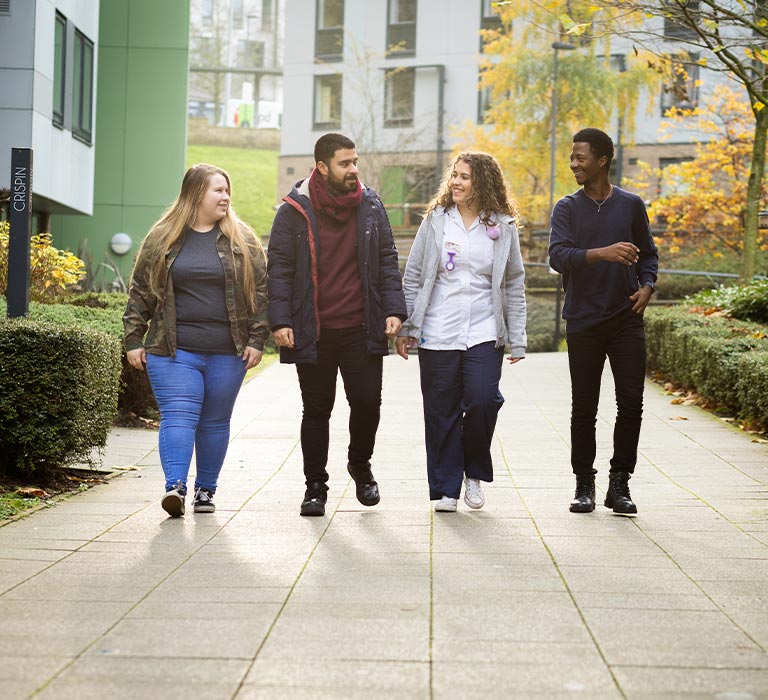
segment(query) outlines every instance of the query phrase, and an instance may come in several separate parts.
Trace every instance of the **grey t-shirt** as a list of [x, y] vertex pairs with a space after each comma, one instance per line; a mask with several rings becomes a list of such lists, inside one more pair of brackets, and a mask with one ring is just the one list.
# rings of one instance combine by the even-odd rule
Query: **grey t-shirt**
[[177, 347], [188, 351], [209, 354], [237, 354], [232, 336], [226, 303], [225, 278], [223, 266], [216, 246], [216, 240], [220, 231], [217, 225], [211, 231], [203, 233], [188, 229], [181, 249], [171, 267], [171, 273], [175, 298], [177, 321], [176, 327]]

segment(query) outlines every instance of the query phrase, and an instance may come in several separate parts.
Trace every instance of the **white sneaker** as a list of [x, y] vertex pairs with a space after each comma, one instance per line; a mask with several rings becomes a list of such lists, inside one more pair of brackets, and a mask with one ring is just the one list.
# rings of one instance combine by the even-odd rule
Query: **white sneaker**
[[446, 496], [442, 496], [441, 500], [437, 501], [434, 508], [435, 512], [456, 512], [457, 508], [457, 499], [448, 497]]
[[483, 507], [485, 502], [485, 498], [482, 489], [480, 479], [464, 478], [465, 487], [464, 500], [467, 506], [473, 509], [479, 509]]

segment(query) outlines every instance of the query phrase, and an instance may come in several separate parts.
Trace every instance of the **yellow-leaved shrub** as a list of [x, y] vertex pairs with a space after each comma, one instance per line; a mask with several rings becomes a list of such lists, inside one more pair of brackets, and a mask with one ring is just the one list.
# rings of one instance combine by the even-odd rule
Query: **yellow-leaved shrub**
[[[83, 261], [71, 252], [59, 249], [51, 245], [51, 234], [44, 233], [32, 236], [30, 248], [30, 300], [42, 303], [56, 303], [67, 290], [86, 276], [86, 269]], [[0, 291], [4, 296], [7, 292], [8, 266], [9, 222], [0, 222]]]

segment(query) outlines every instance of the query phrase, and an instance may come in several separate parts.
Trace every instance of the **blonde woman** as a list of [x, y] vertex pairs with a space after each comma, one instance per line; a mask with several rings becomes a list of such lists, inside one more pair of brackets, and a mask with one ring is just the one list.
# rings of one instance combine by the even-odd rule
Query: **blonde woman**
[[186, 483], [194, 448], [196, 456], [196, 471], [193, 506], [195, 512], [208, 513], [215, 511], [213, 499], [228, 445], [232, 410], [246, 371], [259, 364], [269, 331], [266, 322], [266, 258], [260, 243], [251, 229], [237, 217], [230, 205], [231, 185], [227, 172], [215, 166], [201, 163], [186, 171], [178, 198], [148, 232], [137, 257], [129, 290], [129, 299], [123, 319], [128, 363], [137, 369], [147, 371], [160, 411], [159, 450], [166, 483], [161, 505], [172, 518], [185, 514]]
[[509, 363], [518, 363], [526, 354], [526, 309], [523, 266], [515, 220], [515, 208], [497, 161], [486, 153], [470, 152], [459, 154], [448, 171], [418, 231], [406, 267], [403, 284], [409, 316], [396, 341], [397, 353], [408, 360], [408, 349], [417, 343], [425, 421], [425, 439], [430, 497], [437, 512], [455, 512], [464, 481], [464, 502], [472, 509], [482, 508], [486, 500], [480, 483], [494, 480], [490, 448], [498, 413], [504, 401], [499, 389], [505, 346], [509, 346]]

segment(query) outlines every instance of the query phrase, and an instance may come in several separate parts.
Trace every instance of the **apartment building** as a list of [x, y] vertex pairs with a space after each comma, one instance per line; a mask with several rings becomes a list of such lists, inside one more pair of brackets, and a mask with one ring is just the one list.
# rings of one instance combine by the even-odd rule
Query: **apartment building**
[[252, 128], [279, 128], [282, 110], [282, 71], [285, 23], [285, 0], [190, 0], [190, 78], [188, 112], [190, 117], [205, 117], [211, 125]]
[[[469, 122], [482, 124], [488, 97], [478, 86], [482, 53], [481, 29], [496, 28], [500, 23], [494, 3], [488, 0], [287, 0], [284, 76], [284, 111], [278, 182], [280, 196], [311, 170], [313, 144], [324, 131], [342, 131], [356, 140], [361, 157], [361, 176], [380, 190], [386, 202], [425, 202], [434, 190], [439, 174], [457, 142], [451, 127]], [[701, 67], [694, 67], [680, 80], [687, 82], [681, 89], [642, 94], [634, 126], [617, 122], [608, 129], [619, 147], [618, 173], [625, 177], [634, 174], [639, 158], [659, 167], [690, 157], [697, 135], [683, 127], [677, 128], [663, 144], [659, 144], [659, 127], [665, 110], [675, 104], [693, 104], [721, 78]], [[615, 38], [611, 61], [618, 71], [633, 49], [630, 41]], [[674, 40], [682, 28], [671, 25], [654, 27]]]
[[[102, 271], [106, 255], [124, 279], [129, 277], [134, 256], [150, 225], [176, 196], [185, 165], [189, 11], [189, 0], [165, 0], [157, 3], [135, 0], [0, 0], [0, 155], [0, 190], [9, 188], [11, 148], [33, 148], [33, 230], [51, 232], [55, 246], [77, 252], [86, 247], [94, 267]], [[111, 245], [115, 234], [123, 245]], [[106, 285], [115, 275], [106, 274]]]

